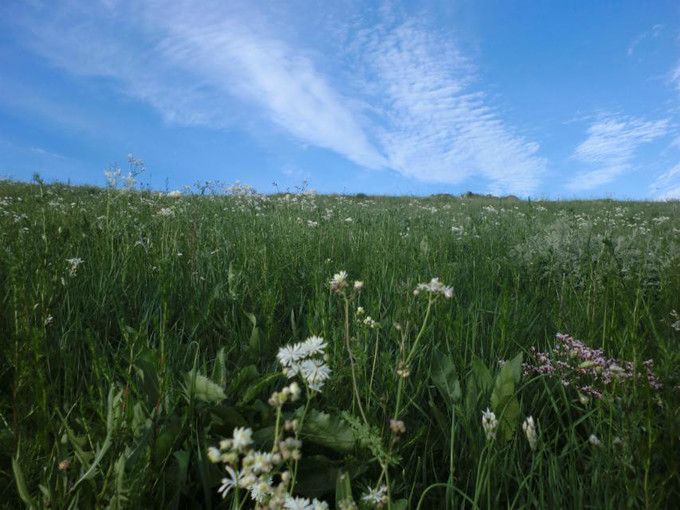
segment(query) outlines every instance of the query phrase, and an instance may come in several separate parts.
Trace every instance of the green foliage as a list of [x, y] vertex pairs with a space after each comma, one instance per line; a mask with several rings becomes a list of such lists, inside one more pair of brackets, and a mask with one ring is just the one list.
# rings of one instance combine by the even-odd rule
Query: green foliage
[[[367, 488], [376, 488], [386, 465], [393, 508], [536, 507], [674, 508], [680, 500], [680, 358], [678, 322], [680, 283], [680, 203], [512, 202], [478, 196], [411, 198], [292, 195], [193, 196], [171, 197], [152, 193], [47, 185], [38, 179], [34, 185], [0, 181], [0, 455], [0, 492], [4, 506], [43, 508], [228, 508], [216, 491], [224, 472], [206, 460], [206, 448], [240, 427], [253, 427], [257, 448], [270, 449], [277, 415], [266, 400], [286, 382], [274, 360], [278, 347], [318, 334], [326, 339], [331, 378], [310, 405], [301, 434], [303, 449], [296, 490], [301, 495], [360, 500]], [[663, 388], [657, 392], [636, 380], [597, 400], [581, 400], [574, 388], [548, 375], [520, 378], [522, 360], [531, 362], [531, 349], [548, 350], [557, 331], [566, 333], [644, 370], [643, 360], [652, 359]], [[344, 323], [344, 302], [329, 292], [328, 279], [340, 269], [365, 282]], [[434, 277], [454, 288], [454, 299], [435, 302], [421, 332], [428, 298], [412, 294], [416, 285]], [[500, 423], [496, 441], [487, 443], [481, 425], [481, 412], [491, 406]], [[536, 420], [539, 448], [531, 451], [520, 425], [529, 414]], [[378, 323], [373, 328], [358, 317], [358, 305]], [[303, 410], [286, 409], [281, 421], [300, 417]], [[354, 382], [367, 418], [361, 417]], [[498, 361], [515, 355], [499, 369]]]
[[510, 440], [516, 431], [521, 413], [519, 401], [516, 395], [516, 385], [519, 383], [521, 375], [522, 352], [510, 361], [505, 362], [496, 377], [494, 387], [491, 396], [491, 406], [499, 422], [499, 436], [506, 440]]

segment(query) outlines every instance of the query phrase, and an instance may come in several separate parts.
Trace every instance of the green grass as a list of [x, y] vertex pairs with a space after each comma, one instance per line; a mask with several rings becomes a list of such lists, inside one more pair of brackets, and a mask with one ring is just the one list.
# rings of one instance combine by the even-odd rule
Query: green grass
[[[232, 508], [233, 498], [222, 500], [216, 491], [225, 470], [207, 461], [206, 450], [239, 426], [253, 427], [257, 448], [271, 450], [277, 412], [266, 401], [287, 382], [275, 360], [278, 347], [316, 335], [326, 338], [332, 375], [320, 394], [311, 400], [301, 434], [303, 448], [294, 492], [334, 502], [340, 473], [349, 473], [351, 494], [358, 503], [366, 489], [388, 480], [392, 508], [627, 508], [671, 508], [680, 504], [680, 337], [672, 312], [680, 309], [680, 207], [679, 203], [523, 202], [484, 198], [398, 198], [294, 195], [164, 197], [149, 193], [0, 182], [0, 499], [7, 507], [94, 508]], [[640, 367], [649, 358], [664, 387], [656, 393], [639, 377], [607, 387], [601, 400], [580, 401], [577, 389], [549, 376], [516, 377], [500, 368], [499, 360], [529, 361], [529, 349], [549, 350], [560, 331]], [[343, 297], [329, 291], [329, 279], [341, 269], [365, 283], [362, 292], [352, 296], [346, 319]], [[429, 298], [412, 294], [416, 285], [434, 277], [454, 288], [454, 299], [437, 299], [423, 328]], [[480, 418], [488, 406], [507, 422], [507, 432], [487, 443]], [[186, 374], [205, 374], [224, 391], [225, 398], [202, 395]], [[530, 414], [538, 424], [538, 448], [532, 452], [520, 426]], [[397, 441], [388, 427], [398, 402], [406, 432]], [[353, 318], [359, 304], [380, 325], [373, 330]], [[422, 328], [405, 380], [396, 375]], [[71, 275], [67, 259], [84, 260]], [[283, 417], [294, 415], [297, 404], [286, 404]], [[587, 442], [592, 433], [602, 441], [598, 448]], [[241, 490], [243, 505], [252, 504]]]

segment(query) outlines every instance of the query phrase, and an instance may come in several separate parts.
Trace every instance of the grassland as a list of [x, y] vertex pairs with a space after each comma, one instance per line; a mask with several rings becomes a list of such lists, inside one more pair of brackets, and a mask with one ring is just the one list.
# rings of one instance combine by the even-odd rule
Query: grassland
[[[300, 420], [292, 436], [302, 441], [300, 461], [289, 459], [270, 469], [273, 485], [280, 483], [284, 469], [295, 474], [285, 490], [347, 508], [372, 506], [361, 496], [370, 493], [390, 508], [675, 508], [680, 502], [680, 303], [680, 203], [530, 202], [455, 197], [406, 198], [293, 195], [261, 196], [242, 190], [227, 196], [167, 195], [119, 190], [1, 182], [0, 191], [0, 500], [6, 507], [107, 508], [248, 508], [255, 505], [246, 489], [231, 490], [224, 500], [217, 491], [227, 471], [210, 448], [239, 430], [253, 429], [251, 448], [276, 454], [286, 418]], [[303, 384], [299, 401], [270, 405], [270, 396], [290, 383], [276, 358], [280, 348], [315, 335], [326, 339], [325, 360], [332, 373], [318, 393]], [[559, 360], [557, 332], [582, 340], [584, 349], [603, 349], [592, 361], [574, 349]], [[453, 298], [414, 288], [434, 277], [453, 289]], [[340, 271], [348, 271], [347, 287], [332, 291], [328, 282]], [[493, 435], [482, 424], [482, 413], [489, 407], [498, 423]], [[529, 415], [534, 419], [535, 443], [531, 445], [521, 425]], [[228, 462], [238, 468], [244, 449]]]

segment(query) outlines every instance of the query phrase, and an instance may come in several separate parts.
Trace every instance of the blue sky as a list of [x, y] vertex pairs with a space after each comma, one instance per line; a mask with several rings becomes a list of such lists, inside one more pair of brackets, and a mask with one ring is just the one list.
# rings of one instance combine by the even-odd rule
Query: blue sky
[[457, 0], [412, 2], [321, 1], [219, 2], [95, 0], [81, 1], [3, 1], [0, 6], [0, 176], [28, 180], [37, 171], [46, 179], [104, 185], [103, 169], [118, 161], [124, 169], [128, 152], [145, 160], [147, 169], [141, 180], [160, 190], [208, 180], [249, 183], [262, 192], [291, 189], [305, 180], [319, 192], [413, 194], [477, 192], [551, 198], [598, 197], [680, 199], [680, 3], [672, 1], [586, 2]]

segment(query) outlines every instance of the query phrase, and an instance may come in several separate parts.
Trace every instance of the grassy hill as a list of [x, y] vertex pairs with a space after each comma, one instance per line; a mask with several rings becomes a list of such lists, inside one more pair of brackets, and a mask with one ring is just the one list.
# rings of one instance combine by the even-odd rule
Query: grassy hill
[[[393, 508], [471, 508], [672, 507], [680, 501], [680, 203], [530, 202], [474, 196], [413, 198], [289, 195], [172, 196], [119, 190], [2, 182], [0, 186], [0, 499], [10, 508], [26, 503], [48, 508], [233, 508], [237, 501], [251, 508], [255, 483], [218, 495], [227, 466], [248, 474], [255, 449], [268, 454], [270, 466], [254, 472], [266, 486], [261, 504], [276, 506], [277, 490], [349, 507], [382, 503]], [[327, 343], [316, 360], [331, 370], [319, 392], [309, 386], [311, 375], [284, 376], [279, 348], [319, 336]], [[302, 387], [299, 401], [287, 393], [273, 406], [270, 397], [294, 381]], [[286, 437], [303, 442], [287, 460], [278, 441]], [[233, 431], [254, 431], [239, 451]], [[223, 438], [235, 438], [215, 456], [215, 448]]]

